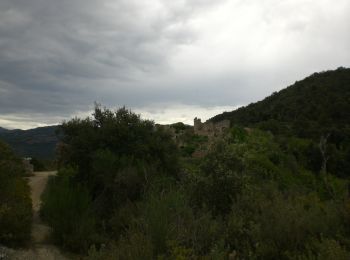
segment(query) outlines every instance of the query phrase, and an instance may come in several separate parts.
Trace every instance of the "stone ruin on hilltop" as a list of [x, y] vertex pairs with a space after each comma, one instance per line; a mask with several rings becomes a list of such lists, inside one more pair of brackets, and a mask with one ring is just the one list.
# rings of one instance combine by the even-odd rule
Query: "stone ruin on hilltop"
[[[155, 125], [155, 128], [161, 128], [169, 133], [176, 144], [181, 150], [189, 146], [196, 145], [195, 151], [192, 153], [192, 157], [196, 158], [200, 158], [204, 157], [207, 153], [209, 148], [214, 144], [216, 139], [221, 137], [225, 134], [226, 130], [230, 128], [230, 120], [225, 120], [215, 123], [209, 121], [202, 123], [200, 119], [196, 117], [194, 120], [194, 127], [184, 130], [177, 130], [171, 125]], [[192, 135], [194, 135], [205, 137], [199, 139]]]
[[215, 137], [222, 136], [225, 131], [225, 130], [230, 128], [230, 121], [228, 120], [224, 120], [216, 123], [212, 122], [211, 121], [202, 123], [200, 119], [196, 117], [195, 119], [194, 117], [194, 133], [198, 135], [207, 136], [209, 137], [207, 138], [213, 138]]

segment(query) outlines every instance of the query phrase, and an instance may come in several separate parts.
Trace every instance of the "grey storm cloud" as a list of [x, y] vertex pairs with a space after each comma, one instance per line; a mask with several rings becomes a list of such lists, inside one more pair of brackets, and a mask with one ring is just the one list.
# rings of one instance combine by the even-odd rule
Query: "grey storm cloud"
[[167, 65], [167, 56], [174, 51], [178, 44], [185, 44], [191, 41], [194, 36], [191, 31], [186, 29], [186, 21], [193, 9], [193, 5], [200, 5], [207, 6], [206, 1], [197, 1], [179, 6], [163, 3], [156, 5], [140, 4], [136, 1], [99, 1], [83, 0], [61, 1], [24, 0], [24, 1], [9, 0], [0, 2], [0, 85], [1, 91], [0, 102], [1, 112], [26, 110], [33, 111], [46, 109], [51, 110], [69, 111], [84, 103], [86, 99], [90, 102], [94, 99], [95, 92], [113, 80], [112, 86], [123, 96], [130, 93], [130, 81], [134, 81], [149, 71], [155, 70], [160, 71], [165, 69]]
[[126, 105], [145, 113], [157, 111], [157, 106], [164, 113], [164, 107], [194, 106], [203, 108], [237, 106], [259, 99], [315, 71], [350, 65], [350, 3], [346, 0], [333, 1], [251, 0], [220, 1], [198, 0], [152, 0], [148, 1], [126, 0], [0, 0], [0, 122], [9, 125], [22, 119], [24, 128], [31, 121], [42, 124], [52, 123], [89, 109], [95, 100], [109, 106]]

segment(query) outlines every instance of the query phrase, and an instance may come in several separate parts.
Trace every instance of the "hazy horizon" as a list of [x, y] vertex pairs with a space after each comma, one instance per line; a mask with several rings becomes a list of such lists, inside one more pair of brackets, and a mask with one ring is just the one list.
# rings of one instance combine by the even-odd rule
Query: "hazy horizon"
[[[163, 116], [159, 116], [157, 119], [157, 114], [150, 112], [145, 112], [134, 110], [131, 111], [141, 116], [142, 119], [146, 119], [154, 121], [155, 124], [170, 124], [175, 123], [182, 122], [188, 125], [193, 125], [193, 121], [195, 117], [200, 118], [203, 122], [207, 120], [216, 115], [226, 111], [231, 111], [236, 109], [240, 107], [234, 107], [230, 110], [231, 109], [222, 110], [222, 107], [216, 108], [212, 108], [205, 110], [198, 108], [197, 113], [193, 111], [193, 107], [191, 107], [192, 111], [191, 112], [197, 115], [191, 119], [188, 117], [186, 117], [186, 108], [182, 107], [174, 111], [170, 110], [162, 111], [164, 112], [160, 114], [165, 114], [170, 115], [169, 119]], [[17, 118], [12, 121], [8, 120], [0, 119], [0, 127], [9, 130], [16, 130], [18, 129], [23, 130], [27, 130], [39, 127], [53, 126], [61, 124], [63, 121], [67, 121], [75, 117], [84, 118], [92, 116], [93, 110], [84, 113], [80, 113], [67, 118], [57, 122], [50, 124], [40, 123], [42, 124], [24, 124], [27, 126], [23, 126], [24, 120], [23, 118]], [[12, 127], [6, 127], [6, 123], [11, 122]], [[107, 109], [117, 110], [120, 107], [110, 108]], [[180, 109], [182, 112], [179, 113]], [[173, 114], [172, 118], [171, 114]], [[18, 125], [18, 127], [15, 126]]]

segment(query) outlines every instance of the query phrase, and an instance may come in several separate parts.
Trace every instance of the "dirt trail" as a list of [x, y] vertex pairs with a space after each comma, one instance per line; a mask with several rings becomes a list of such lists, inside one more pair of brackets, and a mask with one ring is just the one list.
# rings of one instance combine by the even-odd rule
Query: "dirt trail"
[[40, 209], [41, 201], [41, 196], [46, 186], [48, 179], [48, 177], [56, 174], [56, 172], [36, 172], [34, 176], [29, 178], [29, 184], [31, 188], [31, 195], [33, 207], [33, 212], [32, 235], [32, 241], [34, 245], [41, 244], [46, 244], [47, 240], [50, 233], [50, 228], [41, 221], [39, 213]]
[[31, 249], [23, 250], [16, 250], [14, 254], [11, 257], [11, 259], [15, 259], [36, 260], [66, 260], [67, 258], [62, 255], [57, 247], [53, 246], [48, 240], [50, 232], [50, 228], [41, 221], [39, 213], [41, 202], [41, 195], [45, 188], [47, 183], [48, 177], [56, 174], [56, 172], [35, 172], [33, 176], [29, 178], [29, 184], [31, 188], [31, 194], [33, 206], [33, 212], [32, 235], [32, 245]]

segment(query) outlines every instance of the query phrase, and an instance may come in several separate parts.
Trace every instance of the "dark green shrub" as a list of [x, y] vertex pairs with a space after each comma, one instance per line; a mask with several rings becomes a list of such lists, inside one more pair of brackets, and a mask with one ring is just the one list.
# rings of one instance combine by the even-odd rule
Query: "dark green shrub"
[[137, 259], [150, 260], [155, 259], [153, 253], [153, 249], [151, 239], [144, 235], [144, 234], [137, 231], [129, 231], [125, 236], [121, 237], [117, 243], [111, 243], [110, 245], [103, 247], [98, 250], [94, 246], [89, 249], [88, 254], [87, 260], [139, 260]]
[[7, 245], [20, 245], [26, 242], [30, 239], [32, 214], [32, 207], [30, 195], [30, 190], [26, 180], [23, 178], [25, 171], [21, 160], [15, 156], [11, 149], [6, 145], [0, 141], [0, 243], [3, 243]]
[[[232, 252], [240, 259], [296, 259], [289, 256], [300, 256], [307, 251], [311, 241], [319, 241], [320, 237], [335, 241], [335, 245], [347, 244], [347, 221], [343, 218], [344, 206], [342, 202], [346, 195], [346, 188], [347, 182], [332, 176], [316, 176], [303, 168], [304, 163], [298, 164], [299, 160], [305, 159], [290, 152], [283, 153], [279, 146], [275, 141], [272, 135], [258, 131], [252, 130], [243, 139], [239, 137], [242, 132], [235, 133], [238, 137], [229, 136], [226, 141], [220, 141], [209, 153], [203, 161], [198, 172], [194, 171], [190, 178], [184, 179], [188, 182], [192, 205], [196, 210], [208, 208], [216, 217], [206, 224], [211, 227], [218, 219], [222, 219], [223, 223], [226, 227], [226, 232], [222, 232], [220, 238], [225, 240], [223, 252]], [[341, 252], [347, 253], [345, 246], [335, 247], [335, 255]]]
[[184, 189], [180, 187], [174, 187], [164, 190], [152, 190], [146, 195], [145, 199], [139, 206], [139, 215], [136, 221], [137, 225], [136, 228], [143, 231], [151, 239], [154, 255], [159, 255], [170, 258], [177, 254], [181, 254], [190, 253], [194, 256], [206, 256], [219, 245], [218, 243], [223, 233], [224, 227], [222, 222], [214, 219], [210, 212], [206, 211], [195, 212], [190, 206], [189, 200]]
[[71, 179], [73, 178], [76, 173], [74, 169], [61, 169], [58, 174], [58, 175], [49, 179], [46, 189], [42, 197], [42, 201], [41, 214], [44, 220], [51, 226], [53, 231], [52, 235], [55, 241], [66, 248], [77, 251], [86, 251], [96, 240], [95, 218], [91, 206], [91, 200], [87, 188], [82, 185], [72, 183]]
[[47, 170], [45, 165], [44, 162], [36, 158], [32, 158], [30, 161], [30, 162], [33, 166], [34, 171], [43, 171]]
[[185, 145], [181, 150], [181, 155], [184, 157], [191, 157], [191, 155], [195, 152], [196, 148], [195, 145], [191, 144], [187, 145]]
[[350, 252], [343, 246], [337, 241], [333, 239], [320, 239], [322, 240], [315, 239], [308, 244], [305, 252], [294, 255], [289, 255], [289, 259], [312, 260], [331, 260], [329, 259], [345, 260], [350, 259]]
[[[105, 237], [118, 239], [126, 234], [131, 225], [125, 214], [133, 214], [133, 209], [128, 205], [133, 205], [142, 200], [142, 196], [149, 187], [164, 177], [176, 179], [179, 166], [177, 149], [169, 134], [160, 128], [156, 127], [152, 121], [142, 120], [139, 116], [124, 108], [114, 111], [104, 109], [96, 105], [93, 117], [84, 119], [74, 119], [63, 123], [60, 128], [62, 141], [58, 150], [58, 161], [61, 168], [57, 177], [50, 181], [44, 197], [42, 215], [53, 228], [56, 241], [70, 249], [84, 251], [94, 242], [99, 249], [100, 245], [100, 237]], [[74, 167], [74, 171], [65, 169], [65, 167]]]
[[74, 119], [63, 123], [60, 129], [62, 133], [62, 149], [59, 150], [59, 161], [60, 165], [72, 165], [77, 166], [78, 173], [77, 177], [81, 180], [88, 181], [91, 175], [92, 165], [93, 161], [91, 159], [98, 150], [107, 150], [119, 158], [125, 157], [129, 160], [143, 161], [148, 164], [156, 166], [160, 171], [164, 171], [171, 175], [176, 175], [178, 169], [177, 154], [177, 149], [169, 134], [161, 128], [156, 128], [153, 122], [148, 120], [142, 120], [140, 116], [124, 108], [114, 111], [96, 106], [94, 111], [93, 118], [79, 119]]
[[227, 241], [231, 249], [236, 250], [241, 257], [253, 256], [264, 259], [290, 259], [288, 255], [297, 255], [307, 251], [309, 242], [322, 237], [335, 239], [338, 243], [345, 234], [345, 224], [341, 212], [343, 207], [341, 202], [333, 201], [321, 201], [316, 192], [305, 195], [291, 192], [287, 193], [280, 193], [275, 183], [261, 184], [245, 191], [232, 207], [232, 211], [228, 216], [227, 237]]

